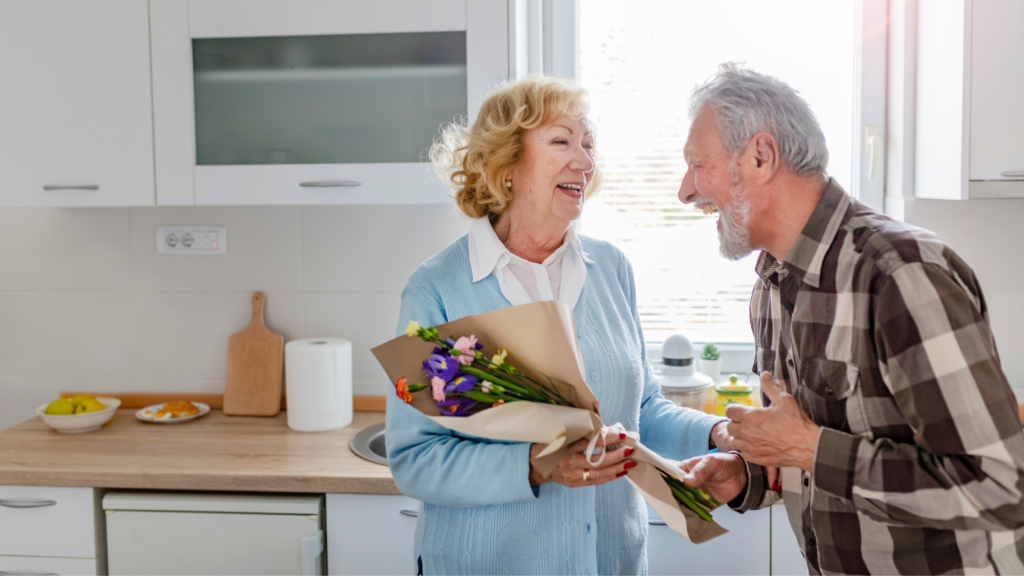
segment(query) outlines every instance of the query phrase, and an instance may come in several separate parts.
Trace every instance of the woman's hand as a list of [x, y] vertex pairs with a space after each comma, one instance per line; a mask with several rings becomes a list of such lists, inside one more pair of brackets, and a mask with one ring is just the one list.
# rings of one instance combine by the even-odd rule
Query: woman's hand
[[[607, 445], [600, 436], [597, 442], [597, 447], [604, 447], [605, 457], [600, 467], [593, 467], [587, 463], [585, 452], [590, 439], [582, 439], [574, 443], [564, 458], [559, 462], [548, 478], [543, 478], [533, 465], [538, 454], [546, 448], [547, 444], [532, 444], [530, 454], [530, 466], [529, 480], [532, 485], [538, 485], [552, 481], [570, 487], [577, 487], [602, 484], [616, 479], [625, 475], [629, 469], [636, 466], [636, 461], [626, 459], [635, 451], [632, 447], [616, 448], [626, 436], [620, 433], [617, 437], [613, 436]], [[589, 476], [589, 481], [584, 480]]]

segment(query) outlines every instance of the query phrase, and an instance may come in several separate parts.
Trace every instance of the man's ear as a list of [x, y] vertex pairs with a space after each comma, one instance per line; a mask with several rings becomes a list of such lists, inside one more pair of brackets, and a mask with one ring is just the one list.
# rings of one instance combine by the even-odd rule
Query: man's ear
[[759, 132], [752, 137], [748, 143], [747, 151], [749, 159], [748, 165], [751, 169], [754, 181], [759, 184], [766, 184], [778, 172], [781, 166], [781, 162], [778, 143], [772, 135], [766, 132]]

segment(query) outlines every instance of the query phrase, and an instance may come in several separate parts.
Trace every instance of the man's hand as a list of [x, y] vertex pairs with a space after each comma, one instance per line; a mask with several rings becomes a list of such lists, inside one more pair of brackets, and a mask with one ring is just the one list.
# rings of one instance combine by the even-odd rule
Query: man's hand
[[747, 461], [765, 466], [786, 467], [796, 467], [808, 472], [813, 472], [814, 454], [819, 428], [802, 411], [792, 395], [786, 393], [780, 385], [772, 379], [771, 373], [764, 371], [761, 375], [761, 388], [771, 401], [771, 406], [767, 408], [756, 408], [733, 404], [726, 407], [726, 415], [732, 420], [727, 427], [729, 433], [733, 438], [733, 445]]
[[722, 452], [729, 452], [735, 449], [732, 443], [733, 439], [729, 434], [727, 427], [728, 421], [721, 421], [713, 426], [710, 433], [710, 444], [709, 448], [716, 448]]
[[746, 467], [741, 457], [733, 453], [713, 453], [707, 455], [691, 458], [680, 463], [679, 468], [685, 472], [683, 480], [686, 485], [703, 490], [723, 504], [728, 502], [745, 491], [747, 483]]

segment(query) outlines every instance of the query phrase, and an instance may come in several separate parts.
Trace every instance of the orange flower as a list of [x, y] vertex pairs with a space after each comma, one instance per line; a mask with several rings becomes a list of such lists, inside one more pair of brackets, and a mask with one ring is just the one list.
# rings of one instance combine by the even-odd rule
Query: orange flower
[[502, 399], [498, 398], [500, 399], [496, 402], [492, 404], [492, 407], [497, 407], [505, 403], [504, 399]]
[[407, 383], [407, 377], [400, 377], [396, 383], [396, 393], [399, 398], [403, 400], [407, 404], [412, 402], [413, 398], [408, 388]]
[[453, 405], [448, 407], [448, 410], [453, 413], [457, 411], [458, 407], [458, 405]]

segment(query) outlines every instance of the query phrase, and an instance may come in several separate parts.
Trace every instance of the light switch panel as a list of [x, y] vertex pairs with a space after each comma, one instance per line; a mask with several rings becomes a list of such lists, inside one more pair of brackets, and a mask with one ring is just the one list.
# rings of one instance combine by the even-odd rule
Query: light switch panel
[[161, 254], [206, 255], [225, 255], [227, 251], [227, 227], [197, 226], [159, 226], [156, 232], [156, 240], [157, 252]]

